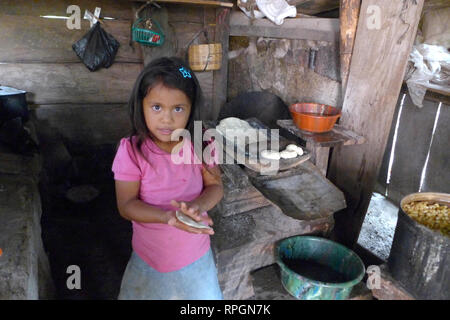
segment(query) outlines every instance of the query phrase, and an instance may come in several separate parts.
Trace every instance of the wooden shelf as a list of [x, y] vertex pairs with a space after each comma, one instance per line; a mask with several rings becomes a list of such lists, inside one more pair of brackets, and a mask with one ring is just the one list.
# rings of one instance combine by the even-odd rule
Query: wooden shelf
[[327, 173], [330, 146], [333, 147], [340, 145], [355, 145], [365, 143], [365, 138], [341, 126], [336, 124], [330, 132], [322, 133], [312, 133], [298, 129], [291, 118], [291, 120], [277, 120], [278, 125], [306, 142], [306, 147], [312, 154], [311, 160], [321, 171], [325, 177]]
[[292, 120], [278, 120], [277, 123], [279, 126], [287, 130], [298, 137], [307, 142], [319, 147], [333, 147], [339, 145], [349, 145], [362, 144], [365, 142], [365, 138], [337, 124], [333, 128], [330, 132], [322, 133], [313, 133], [301, 130], [296, 127]]
[[283, 24], [279, 26], [265, 18], [252, 20], [240, 11], [232, 11], [230, 19], [230, 36], [259, 36], [272, 38], [293, 39], [300, 39], [321, 41], [336, 42], [339, 38], [339, 19], [323, 18], [286, 18]]
[[[231, 8], [234, 6], [233, 3], [229, 2], [216, 1], [208, 0], [154, 0], [154, 2], [165, 3], [183, 4], [202, 5], [207, 6], [226, 7]], [[135, 1], [142, 2], [146, 2], [149, 0], [132, 0]]]
[[429, 91], [440, 94], [446, 96], [450, 96], [450, 87], [446, 86], [437, 85], [433, 84], [429, 84], [427, 87], [427, 91]]

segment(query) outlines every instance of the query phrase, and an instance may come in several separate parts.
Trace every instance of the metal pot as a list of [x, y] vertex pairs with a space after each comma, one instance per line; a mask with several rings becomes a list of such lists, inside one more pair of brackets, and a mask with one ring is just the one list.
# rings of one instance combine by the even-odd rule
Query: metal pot
[[387, 263], [392, 277], [401, 283], [406, 290], [416, 298], [421, 299], [441, 299], [446, 300], [450, 299], [450, 269], [448, 266], [450, 254], [450, 238], [436, 231], [430, 229], [425, 226], [420, 224], [407, 215], [402, 209], [402, 205], [414, 201], [427, 201], [450, 205], [450, 194], [429, 192], [422, 193], [413, 193], [403, 198], [400, 205], [398, 219], [391, 250]]

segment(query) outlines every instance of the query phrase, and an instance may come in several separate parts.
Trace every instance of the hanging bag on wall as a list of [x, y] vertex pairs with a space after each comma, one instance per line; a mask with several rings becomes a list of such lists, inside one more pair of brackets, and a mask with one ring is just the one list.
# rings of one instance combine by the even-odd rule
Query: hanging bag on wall
[[84, 37], [72, 45], [73, 50], [90, 71], [95, 71], [103, 67], [108, 69], [113, 63], [120, 44], [114, 37], [102, 29], [99, 22], [97, 22]]

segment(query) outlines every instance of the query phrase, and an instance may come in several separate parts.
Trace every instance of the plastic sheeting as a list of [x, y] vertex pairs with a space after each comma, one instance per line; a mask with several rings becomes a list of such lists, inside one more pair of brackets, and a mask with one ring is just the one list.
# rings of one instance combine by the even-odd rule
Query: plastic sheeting
[[434, 84], [450, 88], [450, 54], [445, 47], [425, 44], [420, 44], [413, 47], [409, 60], [410, 61], [409, 70], [405, 77], [409, 92], [413, 102], [416, 106], [421, 107], [427, 88]]

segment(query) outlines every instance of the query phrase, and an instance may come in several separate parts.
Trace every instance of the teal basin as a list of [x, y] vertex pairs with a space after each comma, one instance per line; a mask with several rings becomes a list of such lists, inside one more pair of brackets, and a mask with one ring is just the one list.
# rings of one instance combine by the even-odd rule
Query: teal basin
[[351, 292], [352, 288], [362, 280], [365, 274], [365, 268], [361, 259], [351, 250], [342, 245], [327, 239], [311, 236], [295, 236], [281, 241], [276, 248], [276, 262], [280, 266], [282, 283], [285, 289], [293, 296], [298, 299], [307, 300], [342, 300], [347, 299]]

